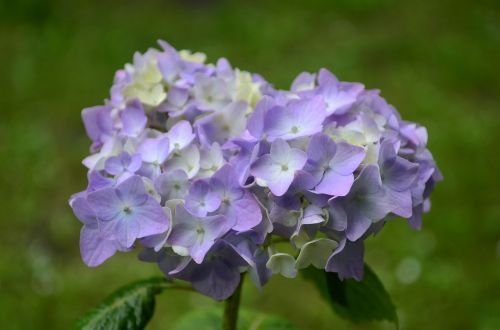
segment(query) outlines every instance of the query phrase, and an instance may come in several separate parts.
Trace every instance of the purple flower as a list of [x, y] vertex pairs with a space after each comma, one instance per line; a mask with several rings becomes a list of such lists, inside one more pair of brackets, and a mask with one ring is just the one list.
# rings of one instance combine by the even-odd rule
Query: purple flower
[[206, 181], [198, 180], [194, 181], [189, 190], [189, 192], [186, 198], [186, 208], [193, 214], [199, 216], [205, 216], [209, 213], [214, 211], [218, 209], [221, 203], [221, 197]]
[[127, 152], [123, 152], [117, 156], [113, 156], [107, 159], [105, 163], [105, 169], [109, 174], [113, 175], [118, 178], [118, 183], [123, 181], [131, 176], [139, 170], [142, 164], [141, 156], [137, 154], [130, 156]]
[[308, 156], [308, 160], [304, 170], [312, 175], [316, 183], [313, 192], [333, 196], [344, 196], [349, 192], [354, 181], [354, 177], [353, 173], [361, 163], [365, 156], [365, 152], [363, 148], [357, 147], [343, 142], [335, 143], [329, 136], [322, 134], [315, 134], [311, 140], [307, 152]]
[[365, 87], [361, 84], [343, 83], [339, 82], [335, 76], [325, 69], [321, 69], [318, 77], [319, 83], [319, 87], [317, 93], [323, 96], [326, 103], [326, 111], [328, 115], [334, 114], [339, 115], [344, 114], [348, 109], [356, 101], [358, 96]]
[[233, 230], [241, 232], [249, 230], [259, 224], [262, 219], [262, 215], [260, 207], [254, 196], [239, 185], [237, 174], [232, 166], [227, 164], [214, 174], [210, 181], [210, 184], [221, 201], [221, 206], [218, 213], [223, 214], [228, 218], [235, 219], [236, 223], [233, 228]]
[[326, 115], [325, 108], [325, 104], [321, 97], [315, 97], [311, 99], [299, 100], [292, 101], [285, 107], [278, 106], [271, 108], [265, 115], [266, 129], [269, 138], [274, 139], [280, 138], [286, 140], [312, 135], [321, 131], [323, 126], [322, 125]]
[[381, 146], [379, 160], [379, 164], [382, 183], [385, 193], [386, 202], [392, 206], [392, 212], [401, 217], [408, 218], [412, 216], [412, 199], [411, 188], [417, 177], [419, 166], [401, 157], [397, 156], [396, 150], [393, 144], [388, 141], [384, 141]]
[[287, 142], [281, 139], [278, 139], [272, 143], [270, 153], [262, 156], [252, 165], [251, 172], [255, 177], [264, 181], [275, 196], [281, 196], [287, 191], [295, 177], [295, 172], [303, 168], [304, 164], [306, 163], [307, 157], [303, 151], [289, 146]]
[[155, 187], [157, 191], [163, 199], [167, 201], [173, 199], [184, 199], [187, 194], [189, 187], [188, 177], [186, 173], [182, 170], [174, 170], [163, 173], [156, 178], [155, 182]]
[[195, 289], [201, 293], [219, 301], [226, 299], [232, 295], [236, 289], [240, 281], [240, 268], [248, 265], [244, 258], [235, 250], [233, 246], [222, 241], [220, 241], [210, 252], [209, 258], [201, 264], [192, 262], [179, 273], [176, 277], [190, 281]]
[[170, 220], [157, 201], [153, 198], [149, 196], [145, 189], [142, 179], [138, 176], [133, 176], [112, 188], [104, 188], [96, 191], [89, 194], [87, 198], [90, 207], [94, 210], [97, 217], [102, 235], [107, 238], [112, 239], [116, 239], [123, 247], [127, 248], [131, 247], [136, 239], [165, 232], [169, 228]]
[[174, 224], [171, 232], [168, 241], [172, 246], [175, 252], [181, 255], [190, 255], [196, 263], [201, 264], [207, 253], [214, 244], [216, 240], [220, 238], [225, 234], [233, 227], [235, 223], [234, 219], [229, 219], [221, 215], [201, 217], [191, 214], [183, 205], [177, 205]]
[[166, 160], [170, 153], [169, 142], [168, 136], [164, 135], [161, 135], [155, 138], [147, 138], [139, 145], [137, 149], [137, 153], [140, 154], [144, 163], [141, 171], [143, 174], [152, 178], [156, 178], [161, 172], [161, 166]]
[[330, 209], [330, 219], [328, 224], [331, 229], [338, 231], [344, 231], [347, 238], [351, 241], [356, 241], [367, 231], [371, 224], [384, 218], [392, 209], [391, 205], [388, 205], [382, 188], [380, 175], [378, 166], [374, 165], [369, 165], [364, 167], [355, 181], [348, 195], [344, 197], [333, 198], [329, 201]]
[[[195, 289], [218, 300], [230, 297], [240, 281], [240, 273], [247, 272], [259, 289], [275, 272], [293, 278], [299, 269], [311, 266], [339, 273], [340, 278], [362, 279], [364, 240], [380, 231], [388, 221], [396, 216], [404, 217], [413, 228], [421, 228], [422, 214], [430, 209], [430, 193], [442, 176], [427, 146], [427, 130], [415, 123], [404, 121], [396, 110], [375, 90], [365, 90], [362, 84], [342, 81], [326, 69], [297, 76], [289, 90], [277, 90], [261, 76], [234, 68], [225, 58], [209, 65], [204, 54], [184, 50], [178, 51], [164, 41], [159, 41], [160, 50], [153, 49], [135, 54], [132, 63], [117, 71], [106, 105], [83, 109], [82, 116], [86, 131], [92, 142], [90, 153], [82, 162], [88, 169], [88, 188], [72, 196], [69, 203], [83, 225], [80, 239], [82, 258], [89, 266], [97, 266], [117, 251], [130, 251], [137, 238], [146, 250], [140, 254], [141, 260], [156, 262], [167, 277], [190, 281]], [[276, 237], [289, 241], [291, 250], [277, 251], [273, 242]]]

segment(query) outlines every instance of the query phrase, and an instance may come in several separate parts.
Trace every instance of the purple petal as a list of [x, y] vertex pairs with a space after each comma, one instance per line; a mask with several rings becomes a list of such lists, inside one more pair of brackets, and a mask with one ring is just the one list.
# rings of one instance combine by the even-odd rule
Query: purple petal
[[121, 205], [121, 201], [118, 197], [116, 193], [114, 188], [104, 188], [91, 193], [87, 197], [88, 202], [93, 210], [95, 211], [97, 216], [99, 220], [108, 221], [112, 220], [117, 217], [122, 210]]
[[322, 194], [326, 194], [332, 196], [344, 196], [348, 194], [351, 188], [354, 181], [354, 177], [352, 174], [346, 175], [342, 175], [333, 170], [328, 170], [324, 175], [322, 179], [318, 185], [314, 188], [314, 192]]
[[97, 225], [97, 220], [96, 215], [94, 211], [89, 204], [86, 199], [82, 197], [78, 197], [70, 202], [70, 206], [71, 206], [76, 217], [83, 223], [87, 225]]
[[337, 143], [337, 148], [336, 152], [334, 156], [330, 162], [330, 166], [337, 172], [344, 175], [349, 175], [353, 173], [361, 163], [365, 156], [365, 151], [363, 148], [351, 145], [344, 142]]
[[146, 126], [147, 122], [147, 118], [142, 107], [141, 103], [137, 101], [127, 106], [120, 114], [120, 118], [123, 126], [122, 131], [126, 136], [132, 137], [136, 137], [143, 131]]
[[343, 239], [337, 248], [329, 259], [326, 266], [326, 271], [338, 273], [339, 279], [352, 278], [361, 281], [364, 274], [364, 263], [363, 259], [364, 253], [364, 245], [362, 240], [355, 242], [350, 242]]
[[100, 265], [106, 260], [115, 254], [117, 250], [116, 244], [114, 241], [108, 240], [103, 239], [97, 226], [94, 227], [84, 226], [81, 231], [80, 236], [80, 249], [82, 258], [86, 265], [90, 267], [95, 267]]

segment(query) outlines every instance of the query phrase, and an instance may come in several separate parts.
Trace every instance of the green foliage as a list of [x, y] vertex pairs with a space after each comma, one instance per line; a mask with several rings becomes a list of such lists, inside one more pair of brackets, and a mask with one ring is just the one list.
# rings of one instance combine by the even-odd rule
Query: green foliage
[[154, 278], [140, 281], [131, 284], [118, 290], [110, 296], [102, 303], [91, 310], [85, 315], [75, 324], [74, 329], [91, 330], [134, 330], [143, 329], [149, 321], [153, 315], [155, 306], [155, 295], [159, 293], [167, 282], [166, 278]]
[[[238, 321], [238, 330], [299, 330], [288, 321], [277, 316], [250, 311], [242, 309], [244, 310], [240, 310]], [[220, 330], [222, 327], [222, 311], [219, 309], [209, 309], [205, 310], [200, 310], [189, 313], [183, 316], [176, 324], [173, 330]]]
[[381, 282], [373, 271], [365, 264], [364, 276], [363, 280], [359, 282], [353, 279], [344, 280], [340, 280], [336, 273], [331, 273], [311, 267], [304, 270], [303, 274], [306, 279], [313, 281], [324, 299], [329, 302], [334, 311], [343, 318], [356, 322], [379, 320], [386, 320], [395, 323], [398, 327], [398, 319], [395, 307], [388, 293]]

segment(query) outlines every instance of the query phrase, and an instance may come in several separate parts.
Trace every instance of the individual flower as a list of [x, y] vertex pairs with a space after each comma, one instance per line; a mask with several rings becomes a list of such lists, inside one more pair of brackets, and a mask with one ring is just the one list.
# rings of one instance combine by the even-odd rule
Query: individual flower
[[343, 142], [335, 143], [329, 136], [322, 134], [317, 134], [312, 137], [307, 150], [308, 160], [304, 170], [310, 174], [316, 183], [312, 189], [315, 193], [333, 196], [344, 196], [349, 192], [354, 181], [354, 172], [361, 163], [365, 156], [365, 152], [363, 148], [357, 147]]
[[187, 210], [184, 206], [178, 205], [176, 209], [176, 213], [172, 230], [168, 239], [168, 243], [172, 246], [175, 252], [181, 255], [187, 256], [191, 256], [196, 263], [201, 264], [206, 255], [215, 242], [230, 230], [234, 225], [234, 219], [229, 219], [225, 216], [219, 215], [202, 217], [194, 215]]
[[241, 187], [239, 183], [237, 174], [231, 165], [226, 164], [213, 175], [210, 181], [210, 185], [213, 189], [214, 193], [216, 193], [221, 202], [219, 213], [223, 214], [227, 217], [235, 220], [234, 230], [241, 232], [247, 231], [258, 225], [262, 219], [262, 215], [260, 206], [256, 200], [255, 196]]
[[173, 170], [160, 174], [155, 180], [155, 187], [157, 191], [161, 196], [165, 200], [180, 199], [184, 199], [189, 189], [189, 179], [186, 173], [182, 170]]
[[105, 161], [105, 168], [106, 172], [117, 177], [119, 182], [123, 181], [136, 173], [140, 168], [142, 164], [142, 160], [140, 155], [136, 154], [131, 156], [126, 152], [122, 152], [119, 156], [113, 156], [109, 158]]
[[265, 118], [266, 126], [266, 132], [270, 139], [274, 139], [278, 138], [288, 140], [300, 137], [312, 135], [321, 131], [323, 126], [322, 125], [326, 115], [324, 101], [319, 97], [315, 97], [311, 99], [297, 100], [293, 100], [285, 107], [279, 106], [273, 107], [267, 111]]
[[147, 194], [143, 182], [139, 176], [133, 176], [114, 187], [110, 187], [101, 189], [88, 194], [87, 200], [91, 208], [94, 210], [99, 223], [100, 230], [103, 236], [109, 239], [116, 239], [123, 247], [127, 248], [131, 247], [136, 239], [161, 233], [167, 230], [170, 224], [170, 220], [165, 213], [158, 202]]
[[364, 167], [355, 181], [348, 196], [335, 198], [329, 201], [330, 209], [330, 218], [328, 226], [332, 229], [339, 231], [344, 231], [347, 238], [351, 241], [356, 241], [367, 231], [371, 224], [384, 218], [391, 210], [391, 206], [387, 204], [383, 190], [378, 166], [374, 165], [369, 165]]
[[189, 190], [189, 192], [186, 198], [186, 208], [193, 214], [199, 216], [205, 216], [209, 213], [214, 211], [218, 209], [221, 203], [221, 197], [206, 181], [198, 180], [194, 181]]
[[265, 182], [274, 195], [281, 196], [287, 191], [294, 179], [296, 171], [302, 169], [306, 162], [307, 158], [306, 154], [301, 149], [291, 148], [287, 142], [281, 139], [278, 139], [273, 142], [270, 149], [270, 153], [262, 156], [252, 165], [251, 172], [255, 177]]
[[147, 176], [152, 178], [156, 178], [161, 172], [161, 166], [166, 160], [170, 153], [170, 144], [168, 136], [163, 134], [155, 138], [148, 138], [143, 141], [137, 148], [137, 152], [141, 157], [144, 162], [142, 172]]

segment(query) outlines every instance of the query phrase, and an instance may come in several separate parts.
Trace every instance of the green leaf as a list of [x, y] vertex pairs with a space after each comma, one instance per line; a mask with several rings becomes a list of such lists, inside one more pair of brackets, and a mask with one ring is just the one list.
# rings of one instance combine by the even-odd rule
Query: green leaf
[[[238, 330], [299, 330], [288, 321], [276, 316], [245, 310], [240, 310], [238, 321]], [[205, 310], [200, 310], [188, 313], [181, 317], [172, 330], [220, 330], [222, 327], [222, 311], [219, 309], [209, 309]]]
[[138, 281], [120, 289], [115, 292], [99, 305], [88, 312], [74, 325], [73, 329], [98, 330], [134, 330], [143, 329], [152, 317], [155, 305], [155, 295], [159, 293], [169, 281], [164, 278], [153, 278], [146, 280]]
[[386, 320], [395, 323], [398, 328], [398, 319], [395, 307], [389, 295], [374, 272], [365, 264], [364, 275], [363, 280], [359, 282], [353, 279], [340, 280], [336, 273], [332, 273], [310, 267], [303, 271], [303, 276], [307, 279], [313, 281], [317, 287], [322, 297], [329, 302], [335, 312], [343, 318], [354, 322], [358, 322], [378, 320]]

